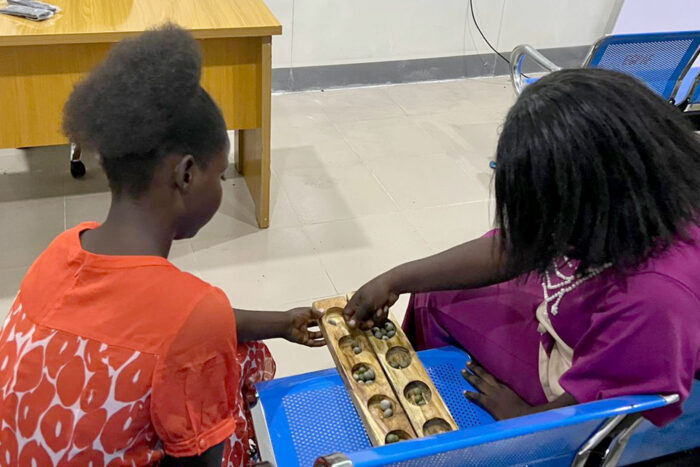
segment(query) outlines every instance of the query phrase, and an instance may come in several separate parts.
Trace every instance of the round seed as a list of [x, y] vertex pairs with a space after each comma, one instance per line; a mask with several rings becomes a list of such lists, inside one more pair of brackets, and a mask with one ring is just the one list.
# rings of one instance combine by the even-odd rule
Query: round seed
[[399, 441], [399, 437], [397, 435], [392, 433], [393, 434], [389, 434], [386, 439], [387, 443], [394, 443]]
[[330, 324], [334, 326], [338, 325], [337, 324], [337, 321], [333, 319], [329, 319], [328, 322]]
[[385, 327], [388, 331], [395, 330], [395, 327], [393, 323], [389, 322], [388, 321], [385, 325]]
[[388, 418], [392, 416], [393, 416], [393, 410], [390, 408], [388, 408], [384, 410], [383, 414], [384, 418]]
[[382, 340], [388, 340], [389, 338], [389, 336], [388, 335], [384, 335], [382, 338]]
[[375, 334], [380, 331], [379, 327], [373, 327], [372, 329], [372, 333], [376, 333]]
[[391, 407], [391, 402], [387, 399], [385, 399], [380, 402], [380, 406], [382, 410], [390, 409]]
[[369, 369], [364, 373], [364, 377], [365, 375], [367, 379], [374, 380], [376, 376], [374, 370], [370, 369]]
[[353, 352], [356, 354], [358, 354], [362, 352], [362, 349], [358, 346], [357, 346], [353, 348]]

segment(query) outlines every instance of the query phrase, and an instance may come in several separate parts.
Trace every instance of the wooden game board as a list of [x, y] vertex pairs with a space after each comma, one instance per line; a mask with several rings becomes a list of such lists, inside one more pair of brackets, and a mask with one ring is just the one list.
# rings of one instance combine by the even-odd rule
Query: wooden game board
[[[387, 445], [387, 438], [405, 440], [455, 430], [457, 426], [448, 409], [407, 338], [390, 312], [389, 320], [395, 324], [396, 334], [387, 340], [379, 340], [369, 331], [349, 328], [341, 314], [348, 299], [347, 295], [318, 301], [312, 307], [324, 313], [319, 324], [337, 368], [374, 446]], [[361, 366], [367, 366], [375, 372], [374, 382], [365, 383], [356, 381], [352, 374]], [[380, 404], [383, 399], [389, 399], [394, 414], [386, 418]], [[416, 403], [416, 390], [422, 394], [422, 406]], [[390, 363], [398, 361], [405, 367], [394, 368]], [[355, 354], [354, 347], [360, 347], [360, 353]]]

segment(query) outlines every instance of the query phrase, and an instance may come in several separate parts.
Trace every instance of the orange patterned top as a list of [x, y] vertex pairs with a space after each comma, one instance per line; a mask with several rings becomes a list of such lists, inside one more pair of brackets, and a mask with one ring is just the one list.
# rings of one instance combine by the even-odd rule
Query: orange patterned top
[[30, 268], [0, 334], [0, 465], [91, 465], [145, 465], [158, 462], [165, 454], [192, 457], [226, 440], [224, 465], [244, 465], [249, 462], [249, 427], [242, 391], [257, 381], [272, 378], [275, 366], [266, 347], [259, 343], [237, 347], [235, 315], [224, 292], [179, 269], [162, 257], [96, 255], [81, 249], [80, 232], [98, 226], [89, 222], [60, 234]]

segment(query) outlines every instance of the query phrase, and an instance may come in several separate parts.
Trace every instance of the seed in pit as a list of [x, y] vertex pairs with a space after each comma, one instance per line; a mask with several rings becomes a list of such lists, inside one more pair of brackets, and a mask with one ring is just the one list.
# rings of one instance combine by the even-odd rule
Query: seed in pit
[[371, 333], [375, 333], [375, 334], [380, 331], [379, 327], [373, 327], [371, 331], [373, 332]]
[[399, 437], [395, 434], [392, 433], [387, 436], [386, 441], [388, 443], [395, 443], [399, 441]]
[[353, 348], [353, 352], [356, 354], [358, 354], [362, 352], [362, 349], [358, 346], [356, 346]]
[[390, 408], [388, 408], [384, 410], [383, 414], [384, 418], [389, 418], [393, 416], [393, 410]]
[[385, 329], [388, 331], [395, 330], [395, 327], [393, 323], [389, 322], [388, 321], [385, 325]]
[[380, 402], [380, 406], [382, 410], [390, 409], [391, 407], [391, 402], [388, 400], [390, 399], [384, 399]]
[[374, 380], [376, 375], [375, 376], [374, 370], [370, 369], [368, 369], [364, 374], [363, 376], [370, 380]]
[[337, 321], [333, 319], [329, 319], [328, 322], [330, 324], [334, 326], [338, 325], [337, 324]]
[[389, 338], [389, 336], [388, 335], [384, 335], [382, 338], [382, 340], [388, 340]]

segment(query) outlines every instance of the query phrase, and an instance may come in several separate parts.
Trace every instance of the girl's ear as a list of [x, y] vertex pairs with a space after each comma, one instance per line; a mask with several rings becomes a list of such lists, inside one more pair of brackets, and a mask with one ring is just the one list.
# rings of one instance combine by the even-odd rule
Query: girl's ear
[[194, 167], [195, 161], [192, 155], [187, 154], [176, 164], [174, 172], [175, 183], [178, 188], [183, 191], [188, 191], [193, 181], [194, 173]]

